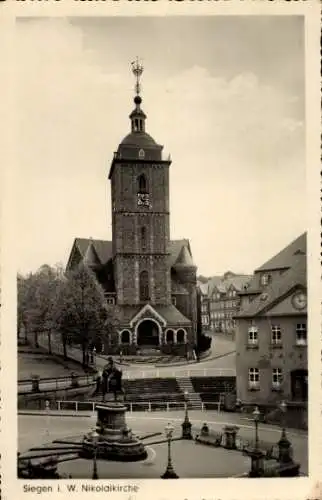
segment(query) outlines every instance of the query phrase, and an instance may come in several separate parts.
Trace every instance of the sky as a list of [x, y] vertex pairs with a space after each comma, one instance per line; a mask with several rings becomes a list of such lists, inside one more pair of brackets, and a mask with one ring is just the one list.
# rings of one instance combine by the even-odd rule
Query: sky
[[134, 84], [130, 64], [138, 55], [144, 66], [142, 81], [142, 107], [147, 115], [146, 131], [171, 154], [170, 187], [171, 239], [189, 238], [198, 273], [208, 276], [221, 274], [229, 270], [242, 273], [251, 273], [305, 230], [307, 226], [306, 206], [304, 42], [303, 18], [294, 16], [231, 16], [183, 17], [145, 18], [38, 18], [18, 20], [16, 27], [16, 94], [17, 100], [16, 121], [18, 136], [16, 151], [17, 228], [19, 240], [17, 268], [22, 272], [32, 271], [44, 264], [66, 263], [75, 237], [111, 239], [111, 205], [108, 173], [113, 153], [122, 139], [130, 130], [129, 115], [133, 108]]

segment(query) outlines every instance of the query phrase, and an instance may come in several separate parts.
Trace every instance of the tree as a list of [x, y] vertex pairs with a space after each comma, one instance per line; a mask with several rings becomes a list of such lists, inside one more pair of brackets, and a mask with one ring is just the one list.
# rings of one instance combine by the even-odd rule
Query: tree
[[38, 269], [35, 273], [30, 273], [26, 276], [18, 275], [17, 280], [18, 306], [18, 330], [23, 326], [25, 331], [25, 340], [27, 340], [29, 334], [33, 333], [35, 346], [38, 346], [38, 334], [41, 332], [48, 332], [49, 352], [50, 350], [50, 335], [53, 327], [52, 318], [52, 311], [56, 298], [57, 290], [63, 278], [63, 271], [60, 265], [53, 267], [46, 264]]
[[57, 296], [54, 312], [54, 320], [61, 334], [64, 348], [64, 354], [66, 357], [66, 345], [69, 340], [80, 345], [82, 349], [82, 357], [83, 367], [87, 366], [88, 362], [87, 358], [89, 345], [94, 343], [107, 329], [107, 325], [112, 322], [112, 318], [109, 316], [103, 290], [97, 280], [95, 275], [85, 265], [80, 265], [77, 269], [67, 274], [65, 281], [61, 283]]

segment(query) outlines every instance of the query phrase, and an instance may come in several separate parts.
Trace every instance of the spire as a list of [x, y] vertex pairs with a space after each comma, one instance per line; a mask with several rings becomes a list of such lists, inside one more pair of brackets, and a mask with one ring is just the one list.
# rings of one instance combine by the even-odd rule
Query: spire
[[183, 246], [176, 262], [175, 265], [183, 266], [188, 267], [196, 267], [194, 263], [191, 255], [189, 250], [187, 246], [185, 246], [187, 245]]
[[141, 95], [140, 97], [141, 91], [141, 77], [144, 69], [142, 63], [141, 65], [137, 56], [136, 60], [131, 63], [132, 71], [135, 77], [135, 84], [134, 88], [135, 92], [134, 102], [136, 107], [132, 112], [130, 116], [131, 122], [131, 128], [132, 132], [140, 133], [145, 132], [145, 122], [146, 116], [140, 107], [142, 100]]

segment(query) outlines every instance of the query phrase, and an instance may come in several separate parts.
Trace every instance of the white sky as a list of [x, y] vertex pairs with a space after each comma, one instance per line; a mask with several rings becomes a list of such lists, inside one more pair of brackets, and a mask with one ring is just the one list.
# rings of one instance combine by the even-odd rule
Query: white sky
[[171, 153], [173, 162], [170, 170], [171, 222], [171, 238], [190, 238], [194, 258], [200, 274], [209, 275], [219, 274], [229, 270], [250, 273], [306, 229], [304, 117], [304, 60], [303, 19], [299, 17], [218, 17], [43, 19], [20, 20], [17, 24], [17, 115], [18, 139], [16, 144], [17, 164], [18, 232], [19, 236], [18, 267], [23, 272], [35, 269], [44, 263], [66, 262], [75, 236], [111, 239], [110, 188], [107, 177], [112, 156], [120, 141], [130, 131], [129, 114], [133, 108], [133, 78], [129, 64], [138, 55], [144, 62], [143, 89], [143, 108], [147, 115], [147, 131]]

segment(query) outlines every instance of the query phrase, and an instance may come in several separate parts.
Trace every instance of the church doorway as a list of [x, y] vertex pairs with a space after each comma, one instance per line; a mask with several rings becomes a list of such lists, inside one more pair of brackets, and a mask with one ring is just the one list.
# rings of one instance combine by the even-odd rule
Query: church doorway
[[141, 322], [138, 327], [137, 332], [137, 341], [138, 345], [143, 346], [159, 346], [159, 329], [157, 323], [154, 321], [148, 319]]

